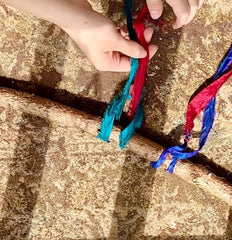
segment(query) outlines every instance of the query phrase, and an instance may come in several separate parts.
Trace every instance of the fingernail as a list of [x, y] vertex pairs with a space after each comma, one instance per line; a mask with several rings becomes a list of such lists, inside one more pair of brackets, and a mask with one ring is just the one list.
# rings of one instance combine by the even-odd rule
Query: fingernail
[[157, 19], [161, 16], [162, 12], [163, 11], [157, 10], [152, 10], [154, 11], [150, 11], [150, 14], [153, 19]]

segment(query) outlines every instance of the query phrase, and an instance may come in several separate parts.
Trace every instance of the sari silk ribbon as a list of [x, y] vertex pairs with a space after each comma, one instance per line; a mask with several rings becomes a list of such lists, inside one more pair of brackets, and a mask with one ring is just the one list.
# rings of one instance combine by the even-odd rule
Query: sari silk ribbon
[[144, 32], [145, 28], [144, 22], [147, 17], [149, 13], [147, 7], [142, 8], [142, 9], [138, 14], [133, 25], [132, 10], [132, 0], [126, 0], [125, 3], [124, 8], [127, 18], [127, 25], [129, 33], [131, 40], [138, 41], [144, 48], [148, 52], [145, 58], [139, 60], [134, 58], [131, 59], [131, 68], [129, 77], [125, 86], [122, 92], [117, 96], [112, 101], [107, 108], [103, 118], [99, 133], [97, 137], [105, 141], [108, 141], [113, 128], [114, 121], [119, 120], [123, 111], [126, 101], [130, 99], [130, 104], [128, 114], [130, 120], [130, 124], [120, 133], [119, 140], [119, 144], [120, 148], [124, 148], [125, 146], [131, 138], [134, 132], [138, 128], [140, 128], [143, 122], [144, 114], [144, 110], [142, 105], [143, 87], [145, 81], [147, 68], [149, 60], [148, 44], [145, 40], [144, 36]]
[[[185, 131], [185, 137], [184, 144], [179, 146], [170, 147], [164, 150], [157, 162], [151, 162], [151, 166], [154, 168], [160, 167], [170, 153], [173, 157], [171, 163], [167, 170], [172, 173], [176, 164], [178, 159], [186, 159], [194, 156], [202, 149], [206, 142], [209, 134], [212, 128], [215, 116], [215, 107], [216, 101], [215, 96], [223, 84], [226, 83], [232, 74], [232, 44], [229, 50], [224, 58], [221, 62], [217, 70], [217, 71], [211, 79], [211, 83], [203, 89], [196, 95], [191, 99], [188, 105], [187, 109]], [[197, 150], [190, 152], [184, 152], [186, 149], [191, 136], [191, 132], [194, 127], [194, 119], [204, 110], [202, 125], [201, 133], [199, 141], [199, 147]]]

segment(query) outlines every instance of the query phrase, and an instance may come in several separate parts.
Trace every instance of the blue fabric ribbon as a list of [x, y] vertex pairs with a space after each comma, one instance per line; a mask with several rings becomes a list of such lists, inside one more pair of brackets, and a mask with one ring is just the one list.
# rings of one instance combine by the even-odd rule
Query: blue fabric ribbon
[[137, 107], [135, 115], [132, 121], [128, 126], [128, 127], [121, 132], [119, 138], [119, 145], [122, 150], [128, 142], [131, 138], [133, 134], [136, 129], [140, 128], [143, 122], [144, 115], [144, 111], [142, 103], [142, 98], [144, 97], [141, 97], [138, 107]]
[[169, 153], [173, 156], [172, 161], [167, 170], [168, 172], [173, 173], [173, 171], [178, 159], [185, 159], [190, 158], [194, 156], [202, 149], [206, 142], [210, 131], [213, 125], [215, 114], [215, 105], [216, 101], [214, 97], [207, 106], [204, 111], [202, 128], [201, 131], [201, 135], [199, 141], [199, 146], [198, 150], [190, 152], [184, 152], [187, 147], [187, 143], [186, 139], [183, 145], [182, 145], [171, 147], [164, 150], [157, 162], [151, 162], [151, 167], [156, 168], [160, 167], [162, 163], [166, 160], [166, 159]]
[[216, 79], [223, 75], [229, 68], [231, 64], [232, 60], [232, 45], [231, 45], [229, 50], [226, 55], [226, 56], [222, 61], [220, 64], [219, 68], [218, 69], [213, 78]]
[[[201, 133], [199, 141], [199, 146], [198, 150], [190, 152], [184, 152], [186, 149], [188, 145], [187, 141], [185, 140], [184, 144], [179, 146], [176, 146], [165, 149], [159, 158], [157, 162], [151, 162], [151, 167], [156, 168], [160, 167], [162, 163], [166, 160], [168, 154], [172, 154], [172, 161], [167, 170], [168, 172], [172, 173], [176, 164], [178, 159], [182, 159], [181, 160], [193, 157], [194, 156], [202, 149], [206, 142], [213, 125], [215, 116], [215, 108], [216, 100], [214, 96], [212, 99], [205, 108], [203, 117]], [[231, 45], [229, 50], [224, 58], [221, 62], [217, 70], [212, 79], [215, 80], [217, 79], [227, 72], [231, 65], [232, 61], [232, 45]], [[190, 134], [184, 138], [188, 140], [190, 138]]]
[[126, 100], [131, 98], [129, 93], [131, 85], [132, 84], [138, 68], [138, 59], [132, 58], [131, 61], [131, 69], [129, 77], [124, 89], [120, 95], [116, 96], [107, 108], [105, 114], [104, 112], [104, 117], [101, 124], [100, 131], [100, 132], [97, 137], [98, 138], [104, 141], [108, 141], [113, 128], [114, 120], [120, 120], [120, 119]]
[[[138, 59], [132, 58], [131, 61], [131, 68], [129, 77], [123, 91], [120, 95], [116, 96], [107, 108], [103, 118], [102, 123], [100, 127], [100, 131], [97, 137], [98, 138], [104, 141], [108, 141], [113, 128], [114, 120], [120, 120], [121, 115], [127, 99], [130, 99], [131, 97], [129, 93], [131, 85], [132, 85], [138, 68], [139, 67], [139, 63]], [[144, 113], [142, 102], [142, 97], [141, 97], [139, 105], [136, 110], [135, 116], [129, 125], [120, 133], [119, 140], [119, 144], [120, 148], [124, 148], [125, 146], [131, 138], [135, 130], [141, 126], [143, 121]], [[137, 41], [137, 35], [135, 31], [133, 26], [132, 9], [132, 0], [125, 0], [124, 8], [127, 19], [127, 24], [129, 35], [131, 40]]]

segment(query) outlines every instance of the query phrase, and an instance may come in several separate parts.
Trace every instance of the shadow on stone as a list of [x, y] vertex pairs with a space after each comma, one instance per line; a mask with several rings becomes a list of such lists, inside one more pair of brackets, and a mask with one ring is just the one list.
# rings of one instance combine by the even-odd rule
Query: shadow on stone
[[16, 147], [12, 161], [10, 164], [9, 173], [9, 178], [7, 184], [6, 191], [4, 195], [3, 206], [1, 210], [3, 217], [0, 223], [0, 233], [1, 239], [23, 239], [27, 239], [30, 229], [31, 221], [33, 216], [33, 212], [39, 192], [41, 178], [42, 178], [43, 171], [47, 149], [47, 144], [49, 139], [50, 129], [50, 125], [46, 120], [39, 117], [23, 113], [21, 122], [19, 128], [18, 138], [16, 143]]
[[228, 222], [226, 233], [226, 236], [228, 240], [232, 239], [232, 208], [231, 208], [229, 213]]
[[[21, 122], [15, 157], [10, 170], [11, 174], [8, 180], [2, 211], [5, 215], [0, 224], [0, 232], [1, 236], [8, 236], [13, 232], [22, 239], [27, 239], [30, 228], [33, 212], [39, 192], [39, 188], [45, 160], [45, 156], [47, 149], [48, 138], [51, 128], [48, 122], [44, 119], [23, 113], [23, 117]], [[204, 240], [206, 238], [221, 240], [226, 238], [214, 236], [158, 236], [156, 237], [143, 235], [147, 213], [151, 197], [153, 184], [155, 177], [155, 170], [149, 167], [142, 167], [148, 162], [142, 159], [136, 162], [131, 160], [129, 153], [124, 164], [113, 214], [112, 225], [110, 236], [104, 239], [131, 240], [139, 239], [144, 240]], [[181, 31], [172, 31], [169, 36], [162, 32], [156, 32], [152, 41], [160, 47], [156, 57], [151, 63], [148, 73], [148, 79], [146, 84], [147, 94], [144, 105], [148, 106], [148, 108], [159, 109], [161, 114], [154, 119], [154, 125], [163, 126], [165, 122], [166, 112], [165, 100], [168, 95], [169, 84], [168, 79], [175, 67], [175, 55], [180, 41]], [[96, 115], [101, 116], [106, 108], [107, 104], [72, 94], [65, 90], [56, 89], [57, 84], [61, 81], [61, 75], [54, 69], [46, 69], [46, 63], [41, 72], [41, 80], [36, 79], [33, 68], [31, 73], [32, 82], [26, 82], [14, 79], [0, 78], [0, 86], [7, 87], [32, 93]], [[170, 143], [170, 136], [153, 131], [151, 134], [149, 129], [143, 128], [140, 132], [145, 136], [156, 142], [166, 146]], [[123, 5], [117, 1], [111, 1], [108, 14], [112, 14], [114, 9]], [[228, 240], [232, 238], [231, 234], [232, 214], [230, 214], [227, 231]], [[158, 90], [160, 86], [165, 87], [167, 94], [161, 97]], [[175, 139], [179, 139], [181, 129], [179, 125], [175, 132], [176, 134]], [[42, 57], [39, 48], [35, 55], [38, 59]], [[205, 156], [199, 158], [209, 162]], [[167, 57], [173, 55], [173, 60]], [[148, 88], [155, 91], [148, 92]], [[221, 169], [218, 173], [224, 173]], [[218, 166], [211, 166], [216, 169]], [[92, 83], [88, 86], [92, 88]], [[26, 139], [30, 139], [27, 143]], [[202, 164], [202, 160], [198, 161]], [[96, 240], [105, 238], [97, 238]]]
[[140, 239], [143, 235], [147, 214], [147, 210], [149, 206], [155, 177], [155, 170], [146, 166], [148, 165], [147, 160], [139, 158], [132, 153], [127, 153], [125, 160], [119, 185], [118, 190], [112, 222], [111, 231], [109, 239], [127, 240], [128, 239]]
[[[109, 240], [118, 239], [116, 240], [125, 239], [135, 239], [137, 238], [147, 240], [156, 240], [160, 239], [165, 240], [202, 240], [211, 237], [211, 239], [223, 240], [227, 238], [224, 237], [210, 236], [159, 236], [155, 237], [151, 236], [143, 236], [142, 234], [144, 229], [147, 211], [149, 204], [149, 200], [151, 197], [151, 192], [155, 176], [155, 171], [148, 166], [146, 170], [140, 167], [148, 162], [142, 160], [138, 163], [131, 161], [129, 155], [128, 155], [123, 168], [116, 201], [115, 209], [113, 214], [111, 234], [109, 238], [104, 238]], [[56, 92], [51, 99], [67, 105], [96, 115], [101, 116], [106, 108], [107, 104], [72, 94], [65, 90], [56, 90]], [[191, 159], [196, 163], [204, 164], [209, 166], [211, 171], [219, 176], [224, 177], [227, 181], [231, 182], [231, 172], [214, 163], [203, 154], [199, 154], [198, 157]], [[21, 85], [29, 83], [13, 79], [0, 78], [0, 86], [9, 87], [19, 90]], [[175, 141], [181, 137], [179, 133], [182, 127], [181, 125], [172, 131], [175, 136]], [[227, 233], [231, 235], [231, 215], [230, 215]], [[142, 134], [151, 139], [153, 134], [151, 135], [147, 133], [141, 132]], [[146, 183], [146, 187], [143, 191], [143, 184]], [[165, 145], [169, 144], [166, 140]], [[45, 97], [49, 97], [39, 93]], [[137, 202], [134, 202], [136, 198]], [[97, 240], [96, 238], [91, 240]]]
[[[39, 189], [45, 162], [51, 128], [50, 123], [46, 120], [37, 116], [33, 116], [26, 113], [22, 113], [22, 118], [19, 131], [19, 136], [16, 145], [14, 158], [10, 168], [10, 174], [7, 185], [2, 211], [4, 216], [0, 223], [0, 236], [4, 239], [27, 239], [30, 231], [31, 221], [33, 216], [33, 212], [39, 192]], [[54, 97], [57, 85], [61, 80], [61, 74], [56, 71], [55, 68], [48, 68], [48, 62], [51, 61], [51, 56], [38, 47], [35, 52], [35, 60], [30, 70], [31, 76], [31, 83], [5, 78], [0, 78], [0, 85], [1, 85], [36, 94], [40, 93], [46, 96]], [[52, 34], [55, 26], [51, 25], [46, 34], [37, 39], [39, 44], [47, 37]], [[53, 41], [49, 41], [49, 44], [53, 44]], [[64, 60], [60, 65], [64, 66]], [[33, 74], [39, 70], [39, 74]]]
[[[25, 81], [15, 79], [11, 79], [3, 77], [0, 76], [0, 87], [4, 87], [13, 89], [21, 91], [24, 91], [28, 93], [34, 94], [41, 97], [49, 99], [76, 109], [102, 117], [102, 116], [104, 112], [107, 107], [107, 103], [100, 102], [89, 98], [84, 97], [80, 95], [74, 94], [71, 93], [66, 90], [61, 89], [57, 89], [53, 93], [54, 89], [52, 88], [47, 87], [45, 91], [36, 91], [36, 94], [34, 91], [30, 91], [30, 89], [34, 88], [34, 83], [32, 83]], [[32, 87], [29, 86], [31, 85]], [[25, 90], [27, 87], [26, 91]], [[49, 94], [52, 93], [54, 94]]]
[[[146, 121], [150, 123], [143, 126], [140, 132], [146, 135], [146, 132], [152, 132], [152, 138], [156, 143], [164, 142], [168, 142], [171, 140], [171, 136], [162, 134], [166, 119], [167, 100], [171, 89], [171, 83], [169, 79], [173, 72], [176, 63], [175, 58], [179, 44], [181, 36], [181, 30], [174, 30], [171, 28], [164, 30], [161, 26], [154, 24], [155, 29], [151, 43], [157, 45], [159, 49], [153, 58], [150, 62], [147, 73], [147, 78], [145, 84], [145, 96], [144, 101]], [[109, 4], [107, 16], [112, 18], [115, 13], [122, 13], [123, 6], [123, 2], [115, 1], [110, 1]], [[160, 20], [165, 20], [172, 21], [174, 16], [171, 8], [166, 4], [164, 7], [164, 12]], [[133, 1], [134, 7], [132, 8], [137, 10], [141, 8], [145, 3], [145, 1]], [[125, 20], [125, 14], [121, 14], [116, 23], [117, 25]], [[148, 126], [152, 126], [152, 130], [147, 127]], [[122, 85], [121, 89], [124, 87]], [[123, 118], [123, 122], [125, 121]]]

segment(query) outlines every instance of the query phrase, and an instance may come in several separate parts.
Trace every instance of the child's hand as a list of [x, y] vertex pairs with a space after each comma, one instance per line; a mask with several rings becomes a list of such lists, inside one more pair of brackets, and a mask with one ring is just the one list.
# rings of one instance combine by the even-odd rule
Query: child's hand
[[[125, 72], [130, 70], [130, 57], [139, 58], [145, 57], [147, 53], [141, 45], [133, 41], [128, 39], [128, 37], [121, 34], [119, 32], [111, 21], [107, 18], [91, 9], [86, 9], [81, 11], [82, 17], [81, 22], [73, 21], [67, 24], [63, 28], [76, 42], [80, 48], [83, 52], [94, 65], [98, 70], [105, 71], [112, 71]], [[153, 32], [153, 28], [147, 28], [144, 33], [146, 41], [149, 43], [151, 39]], [[149, 45], [149, 54], [151, 58], [154, 55], [157, 49], [156, 45]], [[78, 17], [80, 20], [80, 15]]]
[[[88, 1], [84, 0], [3, 0], [7, 3], [13, 6], [30, 13], [36, 16], [47, 20], [56, 24], [65, 30], [76, 42], [80, 48], [94, 65], [98, 69], [104, 71], [118, 71], [122, 72], [130, 70], [130, 57], [141, 58], [146, 57], [146, 52], [141, 45], [122, 36], [111, 21], [97, 12], [93, 11]], [[149, 43], [151, 39], [153, 31], [150, 27], [144, 33], [146, 41]], [[149, 54], [151, 58], [154, 55], [157, 49], [156, 45], [149, 45]]]
[[[166, 0], [166, 1], [172, 8], [176, 16], [176, 19], [172, 26], [175, 29], [182, 27], [184, 25], [188, 24], [193, 18], [202, 5], [204, 0]], [[163, 9], [163, 4], [162, 0], [147, 0], [147, 4], [152, 18], [156, 19], [160, 17], [162, 13]]]

